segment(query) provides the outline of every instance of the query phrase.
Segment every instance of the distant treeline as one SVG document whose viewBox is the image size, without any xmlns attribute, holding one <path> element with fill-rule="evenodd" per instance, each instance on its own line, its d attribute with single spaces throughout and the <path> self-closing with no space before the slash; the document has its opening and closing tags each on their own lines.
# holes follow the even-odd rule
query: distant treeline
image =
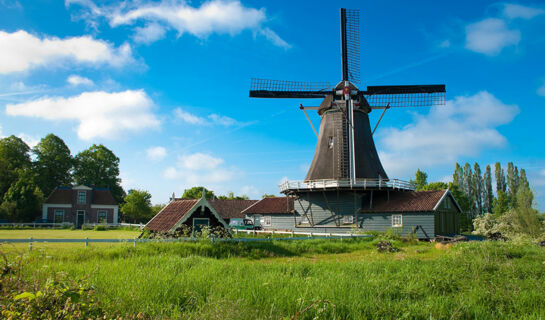
<svg viewBox="0 0 545 320">
<path fill-rule="evenodd" d="M 74 158 L 63 140 L 54 134 L 48 134 L 32 149 L 20 138 L 12 136 L 0 139 L 0 219 L 4 219 L 14 222 L 22 221 L 27 222 L 38 218 L 44 200 L 56 187 L 77 184 L 91 185 L 109 188 L 117 201 L 121 204 L 126 193 L 120 185 L 119 170 L 119 158 L 110 150 L 101 144 L 99 145 L 94 144 L 89 148 L 80 152 Z"/>
</svg>

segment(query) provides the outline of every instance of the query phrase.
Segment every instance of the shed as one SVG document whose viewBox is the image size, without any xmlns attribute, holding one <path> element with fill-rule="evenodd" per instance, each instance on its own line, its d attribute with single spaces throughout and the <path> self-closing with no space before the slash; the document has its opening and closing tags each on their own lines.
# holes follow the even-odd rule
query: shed
<svg viewBox="0 0 545 320">
<path fill-rule="evenodd" d="M 294 216 L 294 197 L 266 197 L 256 202 L 241 212 L 244 215 L 255 222 L 257 218 L 260 223 L 259 225 L 264 229 L 292 229 L 295 221 Z"/>
<path fill-rule="evenodd" d="M 247 208 L 259 201 L 257 200 L 249 200 L 227 199 L 212 199 L 208 202 L 224 220 L 229 225 L 230 220 L 234 218 L 245 218 L 245 213 L 241 213 Z"/>
<path fill-rule="evenodd" d="M 228 225 L 206 198 L 198 199 L 174 199 L 148 222 L 145 227 L 154 232 L 173 232 L 184 225 L 188 227 L 193 231 L 200 231 L 203 226 L 207 226 L 212 228 L 217 227 L 222 227 L 228 230 Z"/>
</svg>

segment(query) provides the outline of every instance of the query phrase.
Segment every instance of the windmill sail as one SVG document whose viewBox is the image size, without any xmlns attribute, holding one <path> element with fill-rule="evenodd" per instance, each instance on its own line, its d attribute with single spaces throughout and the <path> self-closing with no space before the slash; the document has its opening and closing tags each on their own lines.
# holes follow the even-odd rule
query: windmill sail
<svg viewBox="0 0 545 320">
<path fill-rule="evenodd" d="M 359 27 L 359 10 L 347 9 L 341 8 L 341 46 L 342 68 L 342 80 L 354 83 L 360 83 L 360 50 Z"/>
</svg>

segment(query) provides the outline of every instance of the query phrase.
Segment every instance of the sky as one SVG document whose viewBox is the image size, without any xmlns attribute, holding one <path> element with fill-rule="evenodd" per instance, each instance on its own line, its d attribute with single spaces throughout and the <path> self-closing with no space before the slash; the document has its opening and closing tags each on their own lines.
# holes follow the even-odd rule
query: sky
<svg viewBox="0 0 545 320">
<path fill-rule="evenodd" d="M 545 210 L 545 155 L 543 125 L 545 115 L 545 6 L 544 2 L 438 1 L 204 1 L 184 1 L 0 0 L 0 137 L 16 135 L 32 146 L 50 132 L 64 139 L 74 155 L 94 144 L 104 144 L 119 157 L 123 188 L 150 191 L 153 203 L 166 203 L 173 192 L 179 198 L 184 189 L 201 184 L 221 195 L 231 192 L 259 199 L 263 194 L 279 194 L 279 182 L 304 179 L 314 153 L 317 138 L 298 105 L 317 106 L 321 100 L 276 99 L 252 99 L 247 96 L 251 78 L 338 82 L 341 78 L 339 7 L 360 9 L 361 69 L 361 90 L 368 85 L 447 84 L 447 103 L 443 107 L 388 109 L 375 135 L 376 148 L 390 178 L 409 180 L 418 168 L 428 173 L 428 181 L 450 181 L 456 162 L 486 165 L 500 161 L 505 168 L 508 161 L 526 170 L 540 210 Z M 370 113 L 372 127 L 377 122 L 381 112 Z M 320 117 L 311 111 L 313 124 L 319 127 Z"/>
</svg>

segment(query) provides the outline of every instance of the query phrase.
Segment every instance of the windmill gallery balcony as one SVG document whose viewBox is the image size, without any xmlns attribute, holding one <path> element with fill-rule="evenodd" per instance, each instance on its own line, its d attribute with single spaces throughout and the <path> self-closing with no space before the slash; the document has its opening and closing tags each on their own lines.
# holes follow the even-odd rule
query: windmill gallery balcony
<svg viewBox="0 0 545 320">
<path fill-rule="evenodd" d="M 285 193 L 292 191 L 330 190 L 343 189 L 374 190 L 379 189 L 388 190 L 386 189 L 395 190 L 402 190 L 413 191 L 415 190 L 415 186 L 409 182 L 396 179 L 357 179 L 353 180 L 349 179 L 324 179 L 320 180 L 292 181 L 286 181 L 279 185 L 280 189 L 280 192 Z"/>
</svg>

